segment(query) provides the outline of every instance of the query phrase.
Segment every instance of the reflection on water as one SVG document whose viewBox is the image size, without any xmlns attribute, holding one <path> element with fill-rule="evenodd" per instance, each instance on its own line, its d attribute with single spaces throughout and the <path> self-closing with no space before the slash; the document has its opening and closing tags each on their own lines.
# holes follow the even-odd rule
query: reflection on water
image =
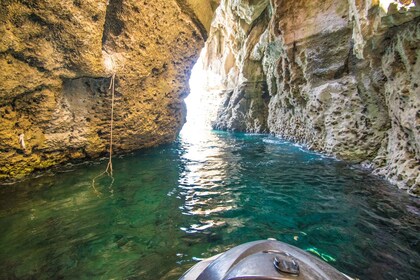
<svg viewBox="0 0 420 280">
<path fill-rule="evenodd" d="M 112 194 L 108 189 L 109 181 L 106 177 L 98 181 L 97 188 L 103 195 L 97 196 L 90 186 L 91 179 L 104 169 L 106 162 L 72 167 L 54 175 L 48 175 L 19 184 L 0 188 L 0 279 L 54 279 L 58 278 L 83 279 L 177 279 L 184 271 L 198 260 L 214 255 L 243 242 L 272 237 L 302 248 L 323 259 L 349 275 L 365 279 L 416 279 L 420 272 L 419 261 L 419 202 L 363 171 L 339 161 L 306 151 L 302 148 L 270 136 L 195 131 L 198 137 L 186 137 L 183 133 L 177 143 L 160 148 L 152 149 L 114 160 L 115 180 Z"/>
<path fill-rule="evenodd" d="M 183 165 L 183 170 L 180 175 L 178 197 L 184 201 L 184 205 L 180 207 L 183 215 L 193 215 L 199 218 L 198 222 L 180 229 L 188 233 L 194 233 L 207 230 L 213 227 L 220 227 L 226 225 L 226 221 L 217 214 L 237 208 L 235 193 L 226 188 L 226 183 L 233 174 L 239 172 L 240 166 L 240 157 L 231 157 L 229 161 L 223 159 L 229 156 L 225 154 L 228 150 L 227 143 L 219 139 L 218 135 L 206 129 L 194 129 L 196 123 L 193 125 L 187 123 L 180 135 L 182 148 L 185 152 L 181 158 Z"/>
</svg>

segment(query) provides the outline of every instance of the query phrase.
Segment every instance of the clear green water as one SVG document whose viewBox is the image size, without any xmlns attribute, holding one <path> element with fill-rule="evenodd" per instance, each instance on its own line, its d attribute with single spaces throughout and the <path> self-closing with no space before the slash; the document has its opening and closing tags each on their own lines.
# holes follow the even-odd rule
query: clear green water
<svg viewBox="0 0 420 280">
<path fill-rule="evenodd" d="M 98 196 L 91 187 L 91 179 L 105 168 L 106 163 L 82 165 L 15 185 L 0 187 L 0 279 L 177 279 L 181 273 L 200 259 L 208 257 L 244 242 L 272 237 L 310 251 L 328 261 L 335 267 L 349 275 L 365 279 L 419 279 L 420 271 L 419 216 L 419 200 L 413 199 L 384 182 L 344 163 L 309 152 L 270 136 L 234 134 L 214 132 L 206 136 L 188 141 L 181 139 L 172 145 L 145 151 L 114 160 L 115 184 L 110 188 L 108 179 L 99 180 L 97 187 L 102 194 Z"/>
</svg>

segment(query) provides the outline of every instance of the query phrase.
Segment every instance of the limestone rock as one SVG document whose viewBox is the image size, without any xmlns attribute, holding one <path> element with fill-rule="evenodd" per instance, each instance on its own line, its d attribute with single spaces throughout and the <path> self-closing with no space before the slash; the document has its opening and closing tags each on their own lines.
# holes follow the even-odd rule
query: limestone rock
<svg viewBox="0 0 420 280">
<path fill-rule="evenodd" d="M 213 123 L 213 128 L 237 131 L 268 132 L 267 125 L 268 103 L 268 92 L 263 69 L 261 62 L 262 57 L 261 52 L 256 46 L 265 30 L 268 23 L 268 12 L 269 1 L 265 0 L 251 1 L 246 0 L 242 1 L 238 0 L 230 1 L 222 0 L 216 13 L 206 45 L 204 55 L 205 67 L 218 76 L 222 77 L 221 83 L 217 86 L 211 86 L 225 92 L 217 118 Z M 214 76 L 209 73 L 209 77 Z"/>
<path fill-rule="evenodd" d="M 419 71 L 420 7 L 416 6 L 416 1 L 329 0 L 325 1 L 252 1 L 226 0 L 221 2 L 212 25 L 206 46 L 207 68 L 221 76 L 220 87 L 225 90 L 225 101 L 220 105 L 218 117 L 215 121 L 215 127 L 230 130 L 253 131 L 267 131 L 285 138 L 308 145 L 312 149 L 325 152 L 340 158 L 373 167 L 375 173 L 385 176 L 392 182 L 414 194 L 420 194 L 420 131 L 419 120 L 420 110 Z M 264 85 L 259 88 L 250 85 Z"/>
<path fill-rule="evenodd" d="M 201 20 L 212 16 L 212 11 L 193 6 L 187 11 L 179 1 L 171 0 L 142 1 L 128 0 L 92 0 L 40 1 L 6 0 L 0 2 L 0 66 L 2 70 L 0 77 L 0 180 L 19 178 L 37 170 L 73 159 L 94 158 L 107 153 L 109 134 L 110 104 L 109 82 L 111 74 L 116 72 L 116 89 L 114 143 L 116 152 L 130 151 L 173 141 L 185 119 L 183 100 L 188 91 L 189 72 L 203 46 L 206 30 Z M 198 7 L 207 7 L 216 1 L 190 1 L 202 4 Z"/>
<path fill-rule="evenodd" d="M 196 24 L 203 27 L 207 31 L 209 31 L 213 18 L 213 14 L 216 9 L 220 3 L 220 0 L 177 0 L 181 7 L 183 11 L 187 12 L 192 19 L 194 19 Z"/>
</svg>

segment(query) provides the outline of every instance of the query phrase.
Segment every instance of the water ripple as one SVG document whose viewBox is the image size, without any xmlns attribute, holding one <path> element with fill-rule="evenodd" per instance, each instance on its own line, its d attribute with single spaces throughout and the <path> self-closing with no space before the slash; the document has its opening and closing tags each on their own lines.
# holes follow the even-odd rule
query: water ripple
<svg viewBox="0 0 420 280">
<path fill-rule="evenodd" d="M 115 181 L 112 195 L 107 180 L 100 180 L 97 187 L 105 195 L 99 196 L 89 188 L 92 179 L 105 165 L 73 166 L 70 171 L 54 176 L 45 176 L 21 184 L 0 189 L 0 226 L 3 230 L 0 236 L 0 279 L 58 278 L 162 279 L 176 279 L 196 261 L 219 253 L 244 242 L 272 237 L 299 247 L 332 264 L 347 274 L 363 279 L 417 279 L 420 274 L 419 259 L 420 203 L 386 183 L 349 164 L 308 151 L 304 148 L 271 136 L 207 132 L 200 137 L 181 139 L 178 143 L 115 159 Z"/>
</svg>

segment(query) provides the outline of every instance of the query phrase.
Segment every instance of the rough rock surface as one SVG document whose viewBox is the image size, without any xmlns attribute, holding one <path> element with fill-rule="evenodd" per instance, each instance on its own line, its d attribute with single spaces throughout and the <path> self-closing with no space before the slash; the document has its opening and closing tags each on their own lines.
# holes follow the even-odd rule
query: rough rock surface
<svg viewBox="0 0 420 280">
<path fill-rule="evenodd" d="M 257 44 L 268 23 L 267 8 L 269 0 L 262 1 L 222 1 L 216 12 L 208 39 L 206 43 L 205 52 L 203 56 L 204 66 L 208 71 L 217 73 L 220 79 L 220 85 L 214 85 L 215 81 L 207 81 L 211 88 L 223 91 L 223 104 L 220 108 L 218 119 L 214 124 L 214 128 L 238 131 L 267 132 L 267 112 L 269 96 L 262 65 L 259 58 L 254 57 L 251 52 L 253 47 Z M 208 73 L 208 77 L 213 78 L 212 73 Z"/>
<path fill-rule="evenodd" d="M 114 149 L 119 152 L 153 146 L 174 140 L 185 118 L 183 100 L 188 91 L 189 72 L 197 57 L 206 36 L 205 23 L 200 24 L 208 15 L 202 10 L 196 12 L 195 8 L 217 3 L 217 1 L 197 0 L 180 1 L 170 0 L 139 1 L 133 0 L 59 0 L 47 1 L 5 0 L 0 2 L 0 180 L 22 177 L 34 171 L 73 159 L 94 158 L 106 153 L 109 139 L 110 97 L 108 90 L 111 74 L 116 73 L 116 85 Z"/>
<path fill-rule="evenodd" d="M 385 176 L 400 187 L 408 189 L 411 194 L 420 194 L 420 91 L 418 85 L 420 78 L 419 44 L 420 38 L 420 7 L 416 6 L 416 1 L 336 0 L 317 1 L 292 0 L 223 0 L 216 13 L 206 45 L 205 59 L 208 71 L 216 72 L 222 77 L 219 85 L 225 92 L 214 127 L 223 129 L 256 132 L 268 131 L 285 138 L 308 145 L 312 149 L 325 152 L 343 159 L 363 164 L 373 168 L 375 173 Z"/>
</svg>

